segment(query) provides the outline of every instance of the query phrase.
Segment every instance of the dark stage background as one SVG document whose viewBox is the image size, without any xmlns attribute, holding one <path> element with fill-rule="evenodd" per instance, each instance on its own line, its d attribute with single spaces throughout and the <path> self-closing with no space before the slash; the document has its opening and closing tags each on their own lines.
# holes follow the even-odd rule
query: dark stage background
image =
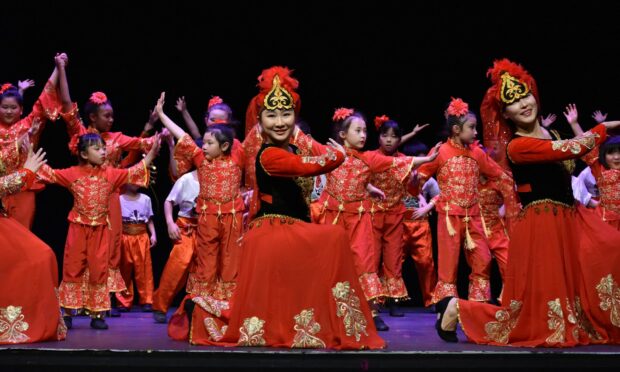
<svg viewBox="0 0 620 372">
<path fill-rule="evenodd" d="M 301 117 L 312 126 L 313 135 L 323 142 L 328 137 L 333 109 L 342 106 L 359 108 L 371 118 L 385 113 L 399 122 L 409 131 L 415 123 L 432 122 L 419 138 L 430 145 L 436 142 L 444 108 L 451 96 L 464 98 L 476 111 L 489 84 L 484 74 L 495 58 L 507 57 L 522 64 L 538 79 L 543 113 L 557 113 L 559 130 L 568 132 L 561 111 L 568 102 L 577 102 L 583 127 L 594 125 L 590 115 L 596 108 L 610 113 L 610 118 L 620 118 L 620 74 L 616 58 L 620 53 L 620 10 L 609 1 L 567 1 L 554 5 L 528 1 L 506 2 L 392 1 L 370 2 L 218 2 L 178 1 L 160 5 L 122 1 L 82 2 L 71 5 L 57 1 L 22 2 L 10 1 L 0 7 L 2 51 L 0 62 L 0 82 L 31 78 L 38 84 L 26 93 L 25 108 L 27 113 L 53 69 L 53 54 L 63 51 L 69 54 L 68 74 L 72 97 L 81 107 L 92 91 L 102 90 L 111 98 L 115 112 L 114 129 L 138 136 L 161 90 L 166 90 L 168 99 L 166 110 L 175 121 L 183 122 L 173 106 L 177 96 L 184 95 L 194 119 L 199 123 L 210 95 L 219 95 L 233 108 L 236 118 L 243 121 L 247 103 L 256 92 L 256 78 L 264 68 L 278 64 L 293 68 L 299 81 L 302 104 Z M 38 195 L 34 232 L 54 248 L 60 263 L 67 229 L 66 216 L 73 201 L 68 191 L 52 185 Z M 48 124 L 41 140 L 52 166 L 59 168 L 75 164 L 66 147 L 68 139 L 63 121 Z M 155 277 L 157 281 L 170 248 L 162 213 L 156 217 L 159 242 L 152 251 Z M 167 168 L 167 148 L 156 162 L 161 171 L 155 188 L 159 210 L 171 186 L 163 170 Z M 420 300 L 409 260 L 404 267 L 411 295 Z M 368 148 L 374 148 L 376 135 L 371 128 Z"/>
</svg>

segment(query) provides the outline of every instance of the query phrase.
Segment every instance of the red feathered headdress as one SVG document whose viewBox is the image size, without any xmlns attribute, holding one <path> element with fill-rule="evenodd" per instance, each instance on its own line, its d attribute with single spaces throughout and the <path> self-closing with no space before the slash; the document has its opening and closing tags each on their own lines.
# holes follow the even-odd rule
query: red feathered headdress
<svg viewBox="0 0 620 372">
<path fill-rule="evenodd" d="M 1 87 L 0 85 L 0 94 L 2 94 L 9 89 L 13 88 L 13 85 L 10 83 L 5 83 L 4 85 L 3 83 Z"/>
<path fill-rule="evenodd" d="M 207 110 L 209 110 L 215 105 L 223 103 L 223 100 L 218 96 L 214 96 L 208 101 L 208 105 Z"/>
<path fill-rule="evenodd" d="M 446 118 L 449 114 L 451 116 L 455 116 L 459 117 L 465 115 L 469 113 L 469 105 L 460 98 L 457 98 L 451 97 L 451 101 L 448 107 L 445 112 Z"/>
<path fill-rule="evenodd" d="M 390 119 L 388 116 L 384 115 L 380 116 L 375 117 L 374 122 L 376 129 L 379 130 L 383 124 L 390 120 Z"/>
<path fill-rule="evenodd" d="M 482 103 L 480 112 L 483 125 L 483 144 L 492 154 L 494 159 L 505 169 L 509 169 L 506 157 L 506 147 L 513 135 L 512 131 L 502 115 L 505 106 L 514 102 L 531 93 L 535 98 L 540 108 L 540 103 L 537 86 L 534 79 L 522 66 L 507 59 L 495 60 L 493 66 L 487 72 L 487 76 L 491 78 L 492 85 L 487 91 Z"/>
<path fill-rule="evenodd" d="M 259 93 L 251 100 L 246 113 L 246 135 L 258 121 L 258 116 L 263 109 L 273 110 L 278 109 L 294 109 L 298 115 L 301 104 L 299 95 L 294 91 L 299 87 L 299 82 L 291 76 L 292 71 L 285 67 L 275 66 L 264 70 L 258 78 Z"/>
<path fill-rule="evenodd" d="M 90 98 L 89 96 L 89 101 L 97 105 L 101 105 L 106 103 L 108 100 L 106 95 L 105 94 L 105 93 L 99 91 L 91 94 Z"/>
</svg>

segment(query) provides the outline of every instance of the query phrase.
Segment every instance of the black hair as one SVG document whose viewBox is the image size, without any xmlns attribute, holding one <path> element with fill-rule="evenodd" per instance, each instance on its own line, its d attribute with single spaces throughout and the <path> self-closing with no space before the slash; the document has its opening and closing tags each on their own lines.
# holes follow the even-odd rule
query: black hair
<svg viewBox="0 0 620 372">
<path fill-rule="evenodd" d="M 222 152 L 226 155 L 230 155 L 232 149 L 233 143 L 235 137 L 234 130 L 227 125 L 220 124 L 216 124 L 207 127 L 205 133 L 211 133 L 219 143 L 220 147 L 225 143 L 229 143 L 228 149 Z"/>
<path fill-rule="evenodd" d="M 84 106 L 84 113 L 88 122 L 90 122 L 90 116 L 91 114 L 95 114 L 95 116 L 98 112 L 100 107 L 106 105 L 110 105 L 111 107 L 111 103 L 109 99 L 103 103 L 99 104 L 95 103 L 90 100 L 87 101 Z"/>
<path fill-rule="evenodd" d="M 411 141 L 404 145 L 402 151 L 405 155 L 410 156 L 417 156 L 421 154 L 425 155 L 428 154 L 429 150 L 428 146 L 423 143 L 419 141 L 413 140 L 415 141 Z"/>
<path fill-rule="evenodd" d="M 392 120 L 388 120 L 381 125 L 379 129 L 379 135 L 381 135 L 386 134 L 391 128 L 397 137 L 402 138 L 402 131 L 399 125 L 396 121 Z"/>
<path fill-rule="evenodd" d="M 452 136 L 452 129 L 455 125 L 462 129 L 468 117 L 473 116 L 471 117 L 477 118 L 475 113 L 473 111 L 469 110 L 466 114 L 458 116 L 446 114 L 446 127 L 448 134 L 448 136 Z"/>
<path fill-rule="evenodd" d="M 335 139 L 338 143 L 343 144 L 343 140 L 338 133 L 343 132 L 347 132 L 353 120 L 356 118 L 360 119 L 366 122 L 366 121 L 362 113 L 355 110 L 352 114 L 343 120 L 341 120 L 334 122 L 333 127 L 334 132 L 333 135 Z"/>
<path fill-rule="evenodd" d="M 82 152 L 86 152 L 89 147 L 93 146 L 98 144 L 105 145 L 105 143 L 100 135 L 96 133 L 87 133 L 82 135 L 78 138 L 78 142 L 77 147 L 78 154 L 81 154 Z M 83 157 L 79 156 L 80 161 L 83 161 Z"/>
<path fill-rule="evenodd" d="M 19 92 L 18 88 L 11 86 L 11 87 L 5 90 L 0 96 L 0 103 L 6 98 L 15 98 L 17 102 L 20 106 L 23 106 L 23 98 L 21 94 Z"/>
<path fill-rule="evenodd" d="M 231 121 L 233 117 L 233 113 L 231 107 L 227 104 L 223 102 L 221 102 L 213 105 L 206 110 L 204 115 L 205 119 L 207 119 L 211 111 L 218 109 L 223 111 L 227 113 L 228 119 L 228 121 Z"/>
<path fill-rule="evenodd" d="M 296 124 L 303 133 L 307 135 L 311 135 L 311 129 L 310 125 L 306 122 L 302 120 L 297 120 L 295 124 Z"/>
<path fill-rule="evenodd" d="M 599 162 L 606 168 L 610 168 L 606 160 L 606 155 L 611 152 L 620 151 L 620 136 L 612 136 L 607 139 L 600 147 L 599 152 Z"/>
</svg>

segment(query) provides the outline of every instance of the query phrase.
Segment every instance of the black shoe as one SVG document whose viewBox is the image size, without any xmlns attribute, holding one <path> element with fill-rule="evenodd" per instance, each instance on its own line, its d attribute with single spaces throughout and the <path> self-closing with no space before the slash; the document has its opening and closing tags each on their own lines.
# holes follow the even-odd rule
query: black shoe
<svg viewBox="0 0 620 372">
<path fill-rule="evenodd" d="M 450 301 L 454 297 L 450 296 L 444 298 L 435 304 L 435 308 L 439 316 L 435 324 L 435 327 L 440 338 L 444 341 L 454 343 L 458 342 L 457 333 L 456 335 L 456 330 L 452 331 L 447 331 L 442 329 L 441 325 L 444 314 Z"/>
<path fill-rule="evenodd" d="M 90 324 L 91 328 L 96 329 L 103 330 L 107 330 L 108 328 L 108 326 L 104 319 L 100 318 L 92 318 Z"/>
<path fill-rule="evenodd" d="M 119 313 L 126 313 L 131 311 L 131 309 L 129 307 L 119 306 L 115 308 L 117 309 Z"/>
<path fill-rule="evenodd" d="M 392 317 L 403 317 L 405 316 L 404 312 L 402 312 L 397 302 L 391 302 L 389 305 L 389 315 Z"/>
<path fill-rule="evenodd" d="M 374 316 L 373 319 L 377 331 L 387 331 L 389 330 L 389 326 L 383 321 L 381 317 L 377 315 L 378 316 Z"/>
<path fill-rule="evenodd" d="M 191 328 L 193 316 L 193 313 L 195 305 L 195 304 L 192 300 L 188 298 L 185 302 L 184 305 L 184 309 L 186 313 L 188 318 L 189 324 L 190 330 Z"/>
<path fill-rule="evenodd" d="M 165 313 L 161 311 L 154 311 L 153 313 L 153 317 L 156 323 L 160 323 L 163 324 L 167 323 L 167 318 Z"/>
<path fill-rule="evenodd" d="M 142 306 L 142 312 L 151 312 L 153 311 L 152 306 L 151 304 L 145 304 L 143 305 Z"/>
<path fill-rule="evenodd" d="M 67 329 L 72 329 L 72 317 L 70 316 L 63 316 L 63 319 Z"/>
<path fill-rule="evenodd" d="M 112 317 L 120 317 L 121 315 L 118 308 L 114 307 L 112 307 L 109 312 L 111 318 Z"/>
</svg>

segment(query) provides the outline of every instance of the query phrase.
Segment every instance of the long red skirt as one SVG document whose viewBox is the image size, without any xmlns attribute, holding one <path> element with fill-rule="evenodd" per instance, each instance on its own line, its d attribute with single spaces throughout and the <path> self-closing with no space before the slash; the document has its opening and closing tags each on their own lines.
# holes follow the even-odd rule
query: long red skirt
<svg viewBox="0 0 620 372">
<path fill-rule="evenodd" d="M 28 343 L 49 340 L 63 340 L 66 335 L 66 328 L 60 313 L 60 306 L 56 291 L 58 284 L 57 262 L 53 251 L 43 242 L 22 225 L 12 218 L 0 217 L 0 274 L 2 278 L 0 282 L 0 344 Z"/>
<path fill-rule="evenodd" d="M 575 208 L 549 203 L 542 203 L 528 208 L 514 226 L 511 237 L 502 303 L 502 307 L 462 300 L 458 302 L 460 322 L 467 337 L 473 342 L 485 344 L 535 347 L 540 346 L 565 347 L 587 344 L 620 342 L 620 289 L 617 282 L 620 278 L 620 233 L 600 220 L 592 211 L 580 206 Z"/>
<path fill-rule="evenodd" d="M 230 302 L 209 298 L 194 297 L 195 307 L 193 312 L 191 332 L 188 327 L 187 317 L 181 306 L 170 322 L 169 335 L 176 339 L 189 339 L 192 344 L 228 346 L 264 346 L 302 348 L 375 349 L 384 347 L 385 343 L 377 334 L 369 309 L 358 281 L 348 240 L 344 230 L 336 226 L 311 224 L 285 217 L 264 217 L 254 220 L 244 238 L 237 287 Z"/>
</svg>

